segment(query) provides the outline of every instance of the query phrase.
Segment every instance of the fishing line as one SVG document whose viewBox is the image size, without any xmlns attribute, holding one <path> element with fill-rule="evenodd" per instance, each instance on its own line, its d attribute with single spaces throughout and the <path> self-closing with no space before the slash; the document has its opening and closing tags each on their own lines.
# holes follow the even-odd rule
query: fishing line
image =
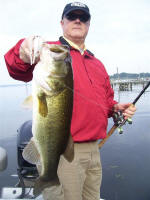
<svg viewBox="0 0 150 200">
<path fill-rule="evenodd" d="M 102 105 L 91 99 L 90 99 L 84 95 L 79 92 L 74 90 L 68 86 L 66 84 L 65 87 L 70 90 L 74 93 L 75 92 L 81 97 L 87 101 L 102 108 L 103 109 L 111 112 L 112 110 L 113 112 L 113 109 L 109 109 L 108 107 Z M 26 53 L 23 47 L 21 46 L 20 46 L 24 52 L 25 53 Z M 29 57 L 30 55 L 30 60 L 31 59 L 31 55 L 32 56 L 34 55 L 32 55 L 31 54 L 31 51 Z"/>
<path fill-rule="evenodd" d="M 104 106 L 89 98 L 79 92 L 74 90 L 68 86 L 66 84 L 65 86 L 66 88 L 70 90 L 74 93 L 75 92 L 80 96 L 89 102 L 102 108 L 103 109 L 107 110 L 108 111 L 113 111 L 113 109 L 110 109 Z"/>
<path fill-rule="evenodd" d="M 98 106 L 107 111 L 108 111 L 112 112 L 113 110 L 113 108 L 111 109 L 105 106 L 100 104 L 93 100 L 87 97 L 78 91 L 73 90 L 73 89 L 66 85 L 65 86 L 66 88 L 70 90 L 74 93 L 76 92 L 78 95 L 87 101 L 93 104 Z M 30 54 L 29 57 L 30 55 L 30 60 L 32 55 L 33 57 L 35 56 L 31 54 L 31 50 L 29 54 Z M 24 48 L 21 47 L 23 46 L 20 46 L 21 48 L 24 52 L 25 53 L 26 53 L 24 49 Z M 32 39 L 35 40 L 35 38 Z M 31 44 L 30 46 L 32 46 Z M 31 64 L 33 64 L 32 62 Z"/>
<path fill-rule="evenodd" d="M 81 93 L 77 91 L 73 90 L 73 89 L 66 85 L 65 86 L 66 88 L 70 90 L 74 93 L 75 92 L 81 97 L 89 102 L 102 108 L 103 109 L 107 110 L 108 111 L 113 111 L 113 109 L 110 109 L 100 104 L 99 104 L 95 101 L 87 97 Z M 150 92 L 148 91 L 143 91 L 146 92 Z M 119 91 L 119 90 L 118 89 L 118 91 Z"/>
</svg>

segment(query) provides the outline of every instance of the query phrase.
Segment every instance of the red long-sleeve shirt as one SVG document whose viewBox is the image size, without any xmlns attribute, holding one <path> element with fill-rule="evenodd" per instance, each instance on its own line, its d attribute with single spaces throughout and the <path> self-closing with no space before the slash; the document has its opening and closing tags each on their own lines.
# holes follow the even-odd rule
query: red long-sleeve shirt
<svg viewBox="0 0 150 200">
<path fill-rule="evenodd" d="M 73 110 L 71 126 L 71 133 L 74 141 L 77 142 L 94 141 L 92 140 L 102 139 L 106 137 L 106 131 L 107 127 L 108 119 L 112 114 L 112 110 L 113 106 L 117 103 L 114 99 L 114 93 L 112 89 L 110 84 L 109 77 L 103 65 L 99 60 L 95 58 L 93 54 L 87 50 L 85 51 L 83 55 L 76 49 L 70 46 L 70 54 L 72 58 L 72 63 L 74 82 L 74 89 Z M 21 44 L 23 40 L 20 40 L 16 45 L 5 54 L 5 60 L 8 71 L 11 77 L 15 79 L 27 82 L 32 80 L 32 73 L 34 69 L 34 65 L 27 64 L 22 61 L 19 56 L 19 49 Z M 47 42 L 57 44 L 66 43 L 64 39 L 62 41 L 52 42 Z"/>
</svg>

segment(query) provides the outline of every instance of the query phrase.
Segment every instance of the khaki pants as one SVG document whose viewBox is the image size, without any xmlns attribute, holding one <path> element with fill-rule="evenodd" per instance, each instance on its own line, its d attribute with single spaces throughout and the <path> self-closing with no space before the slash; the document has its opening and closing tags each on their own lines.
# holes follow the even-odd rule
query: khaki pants
<svg viewBox="0 0 150 200">
<path fill-rule="evenodd" d="M 102 174 L 102 171 L 100 159 L 100 155 L 98 147 L 97 142 L 89 142 L 87 143 L 75 143 L 74 147 L 75 155 L 74 160 L 70 163 L 65 159 L 63 155 L 60 158 L 60 160 L 58 168 L 58 175 L 61 185 L 59 186 L 54 186 L 50 188 L 45 189 L 43 193 L 43 196 L 45 200 L 99 200 L 100 198 L 100 190 Z"/>
</svg>

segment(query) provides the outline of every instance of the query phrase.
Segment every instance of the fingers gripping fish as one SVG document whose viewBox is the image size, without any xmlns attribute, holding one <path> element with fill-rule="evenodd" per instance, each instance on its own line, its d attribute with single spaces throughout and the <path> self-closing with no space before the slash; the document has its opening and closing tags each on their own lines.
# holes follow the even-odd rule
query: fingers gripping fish
<svg viewBox="0 0 150 200">
<path fill-rule="evenodd" d="M 42 38 L 39 36 L 34 36 L 32 37 L 31 38 L 29 47 L 30 51 L 29 55 L 30 57 L 30 63 L 31 65 L 35 63 L 37 57 L 38 59 L 40 52 L 40 50 L 44 42 L 43 38 Z"/>
</svg>

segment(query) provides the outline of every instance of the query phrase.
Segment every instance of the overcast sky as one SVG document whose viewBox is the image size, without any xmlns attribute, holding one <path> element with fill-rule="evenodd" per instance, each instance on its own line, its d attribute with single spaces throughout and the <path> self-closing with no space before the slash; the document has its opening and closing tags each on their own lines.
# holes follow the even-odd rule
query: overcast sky
<svg viewBox="0 0 150 200">
<path fill-rule="evenodd" d="M 110 75 L 116 73 L 118 68 L 119 72 L 139 73 L 142 72 L 150 72 L 150 0 L 81 0 L 80 2 L 86 3 L 89 7 L 92 15 L 90 31 L 86 40 L 86 47 L 95 54 L 95 56 L 101 60 L 105 66 L 107 71 Z M 33 35 L 39 35 L 48 40 L 57 40 L 62 33 L 60 22 L 62 12 L 65 5 L 74 1 L 62 0 L 0 0 L 0 73 L 0 84 L 15 83 L 9 76 L 5 65 L 3 56 L 19 39 Z"/>
</svg>

